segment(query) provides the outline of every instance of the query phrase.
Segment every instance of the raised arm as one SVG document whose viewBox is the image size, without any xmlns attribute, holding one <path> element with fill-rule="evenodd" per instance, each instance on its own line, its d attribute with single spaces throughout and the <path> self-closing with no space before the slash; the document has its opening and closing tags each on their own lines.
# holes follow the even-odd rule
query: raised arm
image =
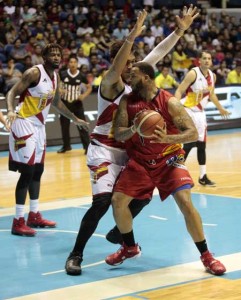
<svg viewBox="0 0 241 300">
<path fill-rule="evenodd" d="M 198 133 L 196 128 L 191 118 L 186 111 L 182 104 L 174 97 L 172 97 L 168 102 L 168 110 L 171 116 L 174 123 L 181 133 L 177 134 L 169 135 L 166 132 L 166 128 L 162 128 L 158 126 L 156 130 L 155 131 L 155 138 L 150 142 L 155 143 L 168 143 L 172 144 L 185 143 L 195 142 L 198 138 Z"/>
<path fill-rule="evenodd" d="M 153 66 L 155 66 L 157 62 L 159 62 L 162 58 L 168 54 L 178 41 L 185 31 L 186 30 L 190 27 L 194 20 L 199 14 L 198 12 L 197 14 L 197 7 L 193 7 L 192 3 L 188 9 L 185 5 L 182 12 L 182 17 L 178 16 L 176 16 L 177 28 L 175 31 L 168 36 L 153 49 L 143 60 Z"/>
<path fill-rule="evenodd" d="M 129 120 L 127 110 L 127 95 L 124 95 L 121 100 L 118 108 L 114 122 L 114 136 L 117 141 L 125 141 L 129 139 L 133 136 L 136 131 L 134 127 L 134 125 L 130 127 L 129 126 Z"/>
<path fill-rule="evenodd" d="M 145 26 L 143 24 L 145 20 L 147 13 L 144 9 L 143 11 L 139 12 L 136 23 L 132 30 L 127 37 L 124 43 L 118 52 L 112 63 L 112 64 L 109 69 L 105 74 L 102 81 L 102 84 L 114 85 L 115 84 L 119 81 L 121 80 L 121 74 L 126 64 L 130 54 L 135 38 L 141 33 Z"/>
</svg>

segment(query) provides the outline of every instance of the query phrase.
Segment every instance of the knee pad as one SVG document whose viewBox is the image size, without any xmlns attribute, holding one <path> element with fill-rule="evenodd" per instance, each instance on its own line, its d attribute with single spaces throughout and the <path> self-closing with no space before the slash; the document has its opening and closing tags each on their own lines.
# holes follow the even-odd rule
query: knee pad
<svg viewBox="0 0 241 300">
<path fill-rule="evenodd" d="M 107 194 L 95 195 L 93 197 L 92 206 L 107 207 L 108 205 L 108 208 L 111 204 L 112 193 L 105 193 Z"/>
<path fill-rule="evenodd" d="M 40 181 L 42 175 L 44 171 L 44 165 L 42 164 L 36 164 L 34 169 L 33 180 L 36 181 Z"/>
<path fill-rule="evenodd" d="M 202 142 L 198 141 L 199 142 L 196 142 L 198 150 L 205 150 L 206 148 L 206 142 Z"/>
<path fill-rule="evenodd" d="M 31 172 L 29 169 L 28 172 L 22 172 L 20 176 L 18 181 L 17 186 L 18 189 L 27 188 L 30 184 L 32 180 L 34 172 L 34 169 L 31 169 Z"/>
</svg>

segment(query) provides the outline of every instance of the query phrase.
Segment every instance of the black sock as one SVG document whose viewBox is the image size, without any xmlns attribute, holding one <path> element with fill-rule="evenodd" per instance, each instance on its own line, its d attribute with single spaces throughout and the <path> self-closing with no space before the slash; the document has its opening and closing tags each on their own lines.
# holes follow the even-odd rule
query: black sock
<svg viewBox="0 0 241 300">
<path fill-rule="evenodd" d="M 123 234 L 122 235 L 124 243 L 129 247 L 135 246 L 135 243 L 133 229 L 131 232 Z"/>
<path fill-rule="evenodd" d="M 207 245 L 206 240 L 204 240 L 200 242 L 196 242 L 195 244 L 199 251 L 201 255 L 208 250 L 208 249 Z"/>
</svg>

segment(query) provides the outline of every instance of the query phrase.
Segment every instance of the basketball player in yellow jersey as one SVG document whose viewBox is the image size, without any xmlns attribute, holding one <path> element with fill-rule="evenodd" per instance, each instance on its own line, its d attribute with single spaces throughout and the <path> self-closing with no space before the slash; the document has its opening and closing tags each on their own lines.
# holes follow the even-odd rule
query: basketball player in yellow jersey
<svg viewBox="0 0 241 300">
<path fill-rule="evenodd" d="M 77 125 L 82 127 L 88 130 L 87 123 L 73 115 L 64 105 L 59 96 L 59 78 L 55 71 L 59 66 L 62 55 L 62 48 L 57 44 L 48 44 L 43 50 L 42 55 L 44 60 L 44 64 L 37 65 L 29 69 L 24 73 L 22 78 L 9 92 L 6 97 L 8 110 L 7 118 L 11 129 L 9 140 L 9 170 L 21 172 L 21 174 L 16 186 L 15 196 L 16 198 L 16 215 L 13 221 L 12 228 L 12 234 L 24 236 L 34 236 L 37 232 L 30 227 L 56 227 L 56 222 L 47 220 L 43 218 L 39 211 L 39 202 L 40 182 L 42 174 L 44 170 L 44 163 L 46 144 L 45 121 L 52 103 L 61 114 L 70 119 Z M 30 198 L 30 210 L 26 225 L 24 217 L 24 207 L 28 191 Z M 14 101 L 17 95 L 21 95 L 20 96 L 18 105 L 15 110 Z"/>
<path fill-rule="evenodd" d="M 199 182 L 202 185 L 211 186 L 215 186 L 215 183 L 208 178 L 206 173 L 206 146 L 207 126 L 206 115 L 204 109 L 207 104 L 209 99 L 212 101 L 224 118 L 228 117 L 230 113 L 223 108 L 214 92 L 216 76 L 210 69 L 212 65 L 212 55 L 207 51 L 202 51 L 200 58 L 200 66 L 192 68 L 187 74 L 175 92 L 175 97 L 182 102 L 188 113 L 192 118 L 199 134 L 198 141 L 193 143 L 184 144 L 185 156 L 186 159 L 192 147 L 197 147 L 197 157 L 200 169 Z M 181 97 L 184 93 L 186 94 L 184 98 Z"/>
</svg>

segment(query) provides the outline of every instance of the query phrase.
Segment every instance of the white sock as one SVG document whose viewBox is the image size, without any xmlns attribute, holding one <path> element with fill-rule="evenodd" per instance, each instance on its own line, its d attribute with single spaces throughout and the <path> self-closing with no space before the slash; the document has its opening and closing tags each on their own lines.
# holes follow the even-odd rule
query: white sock
<svg viewBox="0 0 241 300">
<path fill-rule="evenodd" d="M 24 211 L 25 205 L 17 204 L 16 204 L 16 219 L 18 219 L 22 217 L 24 217 Z"/>
<path fill-rule="evenodd" d="M 200 178 L 204 178 L 203 177 L 206 173 L 206 165 L 199 165 L 200 171 Z"/>
<path fill-rule="evenodd" d="M 39 210 L 39 199 L 33 199 L 35 200 L 30 199 L 30 212 L 32 212 L 37 213 Z"/>
</svg>

